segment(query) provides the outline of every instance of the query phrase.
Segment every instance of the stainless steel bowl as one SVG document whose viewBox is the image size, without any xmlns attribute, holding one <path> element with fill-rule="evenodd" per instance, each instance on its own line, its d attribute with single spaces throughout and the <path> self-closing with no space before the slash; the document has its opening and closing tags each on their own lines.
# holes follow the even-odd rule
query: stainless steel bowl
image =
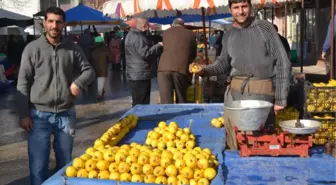
<svg viewBox="0 0 336 185">
<path fill-rule="evenodd" d="M 321 124 L 321 122 L 314 120 L 300 120 L 301 125 L 303 125 L 304 126 L 299 128 L 295 127 L 295 122 L 296 124 L 297 120 L 287 120 L 289 121 L 284 121 L 279 124 L 283 131 L 286 131 L 293 134 L 303 135 L 306 134 L 311 134 L 315 132 L 320 128 Z"/>
<path fill-rule="evenodd" d="M 273 104 L 266 101 L 252 100 L 243 100 L 239 101 L 232 101 L 231 103 L 227 103 L 224 107 L 226 110 L 228 114 L 228 118 L 229 118 L 232 124 L 237 126 L 239 130 L 244 131 L 253 131 L 260 130 L 264 125 L 267 119 L 271 109 L 273 106 Z"/>
</svg>

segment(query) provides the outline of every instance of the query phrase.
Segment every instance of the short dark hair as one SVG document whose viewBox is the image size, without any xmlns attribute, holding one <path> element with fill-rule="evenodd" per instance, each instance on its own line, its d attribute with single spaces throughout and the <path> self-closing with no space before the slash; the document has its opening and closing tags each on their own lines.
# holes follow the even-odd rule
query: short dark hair
<svg viewBox="0 0 336 185">
<path fill-rule="evenodd" d="M 278 26 L 274 24 L 273 25 L 274 27 L 277 32 L 278 32 Z"/>
<path fill-rule="evenodd" d="M 65 13 L 61 8 L 57 7 L 49 7 L 45 12 L 45 14 L 44 19 L 47 20 L 47 14 L 51 13 L 53 14 L 62 16 L 64 22 L 66 21 L 66 17 Z"/>
<path fill-rule="evenodd" d="M 251 5 L 251 0 L 229 0 L 229 6 L 231 9 L 232 4 L 237 3 L 242 3 L 246 2 Z"/>
</svg>

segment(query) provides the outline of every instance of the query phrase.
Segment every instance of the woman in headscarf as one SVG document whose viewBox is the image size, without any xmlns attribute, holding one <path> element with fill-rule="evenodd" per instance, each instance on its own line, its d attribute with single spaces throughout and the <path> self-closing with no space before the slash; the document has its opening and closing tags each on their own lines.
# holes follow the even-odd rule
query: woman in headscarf
<svg viewBox="0 0 336 185">
<path fill-rule="evenodd" d="M 121 53 L 120 49 L 121 41 L 119 37 L 118 39 L 117 33 L 113 31 L 110 36 L 111 36 L 111 39 L 109 43 L 109 48 L 111 52 L 112 56 L 112 60 L 111 61 L 112 65 L 112 69 L 116 71 L 119 71 L 120 69 L 120 57 Z"/>
<path fill-rule="evenodd" d="M 94 70 L 95 70 L 98 83 L 98 99 L 100 99 L 104 98 L 104 87 L 106 79 L 108 76 L 108 69 L 107 71 L 108 62 L 112 60 L 112 57 L 110 52 L 104 42 L 104 38 L 100 36 L 96 36 L 98 37 L 95 37 L 95 42 L 93 46 L 92 47 L 92 63 Z"/>
</svg>

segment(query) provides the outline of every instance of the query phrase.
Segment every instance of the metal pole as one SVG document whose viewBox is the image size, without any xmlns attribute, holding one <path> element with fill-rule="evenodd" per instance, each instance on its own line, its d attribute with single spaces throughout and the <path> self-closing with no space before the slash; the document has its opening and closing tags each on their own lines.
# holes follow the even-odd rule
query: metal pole
<svg viewBox="0 0 336 185">
<path fill-rule="evenodd" d="M 35 32 L 35 16 L 33 16 L 33 22 L 34 20 L 33 25 L 33 31 L 34 37 L 36 33 Z"/>
<path fill-rule="evenodd" d="M 300 72 L 303 73 L 303 68 L 304 52 L 304 46 L 305 30 L 305 17 L 304 4 L 304 0 L 302 0 L 300 15 Z"/>
<path fill-rule="evenodd" d="M 271 17 L 272 15 L 272 24 L 274 24 L 274 5 L 272 5 L 272 10 L 271 15 L 272 13 Z"/>
<path fill-rule="evenodd" d="M 285 24 L 284 28 L 285 26 L 284 31 L 285 29 L 284 37 L 287 38 L 287 10 L 288 12 L 287 6 L 287 2 L 285 5 Z"/>
<path fill-rule="evenodd" d="M 209 29 L 208 38 L 210 42 L 211 30 L 211 18 L 212 17 L 208 16 L 209 20 L 208 19 L 209 24 L 208 29 Z"/>
<path fill-rule="evenodd" d="M 316 41 L 315 48 L 315 52 L 318 53 L 319 51 L 320 46 L 319 35 L 320 31 L 319 30 L 321 29 L 317 29 L 320 27 L 319 19 L 320 21 L 320 6 L 319 8 L 320 1 L 318 0 L 316 0 L 315 9 L 315 29 L 314 27 L 315 33 L 314 32 L 315 39 L 315 43 Z"/>
<path fill-rule="evenodd" d="M 205 14 L 205 9 L 206 8 L 202 7 L 202 16 L 203 30 L 204 37 L 206 38 L 206 29 Z M 207 42 L 206 39 L 204 43 L 205 49 L 205 54 L 206 64 L 208 64 L 208 53 L 207 46 Z"/>
<path fill-rule="evenodd" d="M 81 32 L 82 37 L 83 35 L 83 31 L 82 22 L 80 22 Z"/>
<path fill-rule="evenodd" d="M 330 1 L 332 2 L 331 7 L 331 47 L 330 52 L 331 52 L 330 69 L 330 79 L 335 79 L 334 73 L 335 57 L 335 46 L 334 35 L 335 37 L 334 32 L 334 28 L 335 24 L 334 26 L 335 16 L 335 0 Z"/>
</svg>

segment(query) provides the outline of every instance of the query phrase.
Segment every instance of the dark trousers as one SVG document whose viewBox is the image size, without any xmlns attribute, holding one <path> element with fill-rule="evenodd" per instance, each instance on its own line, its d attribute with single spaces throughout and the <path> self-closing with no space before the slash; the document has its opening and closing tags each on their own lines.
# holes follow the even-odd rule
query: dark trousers
<svg viewBox="0 0 336 185">
<path fill-rule="evenodd" d="M 160 97 L 161 104 L 170 104 L 174 103 L 173 98 L 173 90 L 175 90 L 176 96 L 176 103 L 186 103 L 186 94 L 189 83 L 189 80 L 187 76 L 183 74 L 176 72 L 164 71 L 166 72 L 158 72 L 158 83 L 159 87 Z"/>
<path fill-rule="evenodd" d="M 139 104 L 150 104 L 151 83 L 151 80 L 149 79 L 147 80 L 131 80 L 129 81 L 131 86 L 132 96 L 132 107 Z"/>
</svg>

